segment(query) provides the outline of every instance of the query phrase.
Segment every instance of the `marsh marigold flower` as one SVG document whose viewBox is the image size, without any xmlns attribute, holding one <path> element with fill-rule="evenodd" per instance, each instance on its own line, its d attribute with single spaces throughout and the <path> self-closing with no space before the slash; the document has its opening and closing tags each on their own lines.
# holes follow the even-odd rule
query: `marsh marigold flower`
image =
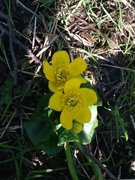
<svg viewBox="0 0 135 180">
<path fill-rule="evenodd" d="M 78 78 L 74 78 L 66 82 L 64 89 L 64 92 L 57 92 L 52 95 L 49 101 L 49 105 L 51 109 L 58 111 L 62 111 L 60 117 L 60 122 L 65 129 L 69 130 L 73 128 L 74 130 L 75 128 L 75 132 L 78 133 L 82 130 L 83 126 L 83 124 L 89 122 L 91 118 L 91 113 L 88 107 L 96 103 L 97 101 L 97 96 L 95 91 L 91 89 L 85 88 L 80 88 L 81 82 L 82 81 Z M 74 120 L 76 123 L 75 125 L 73 122 Z"/>
<path fill-rule="evenodd" d="M 68 54 L 66 51 L 62 50 L 55 52 L 52 57 L 52 62 L 51 60 L 52 65 L 50 65 L 47 61 L 43 61 L 43 71 L 46 77 L 49 81 L 49 89 L 53 92 L 63 91 L 65 83 L 69 80 L 76 77 L 79 77 L 81 73 L 83 73 L 86 69 L 87 65 L 85 61 L 80 57 L 79 57 L 75 59 L 70 63 L 70 59 Z"/>
</svg>

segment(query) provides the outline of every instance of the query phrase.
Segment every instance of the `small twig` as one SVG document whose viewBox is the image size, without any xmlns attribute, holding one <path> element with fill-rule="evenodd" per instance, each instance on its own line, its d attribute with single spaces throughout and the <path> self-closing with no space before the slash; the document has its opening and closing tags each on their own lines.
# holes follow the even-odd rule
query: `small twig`
<svg viewBox="0 0 135 180">
<path fill-rule="evenodd" d="M 9 41 L 9 48 L 11 55 L 13 63 L 13 73 L 14 71 L 13 76 L 13 82 L 14 90 L 13 88 L 14 91 L 14 95 L 15 93 L 15 88 L 17 84 L 17 62 L 13 47 L 13 38 L 14 34 L 13 36 L 12 26 L 8 16 L 4 14 L 1 12 L 0 13 L 0 17 L 6 20 L 7 22 L 8 27 Z M 1 27 L 2 29 L 2 26 Z M 4 32 L 4 29 L 3 30 Z"/>
<path fill-rule="evenodd" d="M 36 36 L 36 23 L 37 25 L 36 16 L 35 18 L 34 25 L 33 36 L 32 45 L 32 49 L 34 49 Z"/>
<path fill-rule="evenodd" d="M 29 48 L 22 43 L 16 38 L 14 36 L 13 40 L 15 44 L 16 44 L 26 52 L 28 57 L 32 59 L 32 62 L 36 62 L 35 63 L 40 65 L 41 68 L 42 64 L 38 59 L 32 52 Z"/>
<path fill-rule="evenodd" d="M 120 165 L 118 176 L 118 180 L 120 180 L 121 174 L 121 167 Z"/>
<path fill-rule="evenodd" d="M 17 3 L 20 5 L 26 10 L 36 16 L 37 16 L 37 14 L 27 7 L 21 2 L 18 0 L 17 1 Z"/>
<path fill-rule="evenodd" d="M 131 8 L 135 13 L 134 9 L 130 3 L 126 0 L 120 0 L 125 6 Z"/>
<path fill-rule="evenodd" d="M 132 122 L 134 131 L 135 131 L 135 121 L 132 115 L 130 115 L 130 118 Z"/>
<path fill-rule="evenodd" d="M 13 62 L 13 69 L 14 73 L 13 78 L 13 83 L 14 89 L 15 91 L 15 87 L 17 86 L 17 62 L 13 47 L 13 46 L 12 31 L 10 21 L 8 21 L 9 33 L 9 47 Z"/>
<path fill-rule="evenodd" d="M 59 36 L 55 36 L 48 44 L 43 47 L 43 49 L 41 49 L 41 52 L 40 50 L 36 56 L 39 57 L 42 53 L 43 55 L 43 51 L 44 53 L 50 46 L 58 37 Z"/>
<path fill-rule="evenodd" d="M 8 122 L 2 133 L 0 137 L 0 140 L 4 135 L 5 133 L 8 129 L 10 124 L 16 113 L 16 110 L 15 110 Z"/>
<path fill-rule="evenodd" d="M 135 70 L 129 68 L 125 68 L 123 67 L 117 66 L 106 64 L 99 64 L 102 66 L 110 67 L 123 70 L 128 71 L 135 73 Z"/>
<path fill-rule="evenodd" d="M 2 26 L 0 24 L 0 39 L 4 34 L 4 30 Z"/>
<path fill-rule="evenodd" d="M 16 126 L 11 126 L 6 129 L 7 130 L 10 132 L 14 132 L 18 129 L 22 129 L 24 127 L 21 125 L 14 125 Z M 4 127 L 0 129 L 0 133 L 4 131 L 5 129 L 5 127 Z"/>
<path fill-rule="evenodd" d="M 33 60 L 30 62 L 35 62 L 36 64 L 40 64 L 41 67 L 42 65 L 42 64 L 38 59 L 32 52 L 31 50 L 27 48 L 28 57 L 29 57 Z"/>
<path fill-rule="evenodd" d="M 10 29 L 9 28 L 9 32 L 1 26 L 1 28 L 4 32 L 5 34 L 9 36 L 9 38 L 11 38 L 10 40 L 12 41 L 24 50 L 28 55 L 28 57 L 32 59 L 31 62 L 36 62 L 34 63 L 39 64 L 38 71 L 39 71 L 42 65 L 42 64 L 38 59 L 32 52 L 29 48 L 22 43 L 15 37 L 13 36 L 11 32 L 12 32 L 11 24 L 9 24 L 10 22 L 8 16 L 3 13 L 0 12 L 0 17 L 6 20 Z M 13 51 L 11 55 L 14 57 L 12 57 L 15 62 Z M 10 42 L 11 48 L 10 48 L 12 51 L 12 42 Z M 16 69 L 16 65 L 15 63 L 15 67 Z M 36 15 L 35 13 L 34 15 Z M 20 1 L 19 2 L 20 4 Z"/>
<path fill-rule="evenodd" d="M 28 57 L 32 59 L 32 62 L 36 62 L 35 63 L 40 65 L 40 69 L 42 65 L 42 64 L 38 59 L 27 46 L 26 46 L 15 37 L 13 37 L 13 42 L 25 51 Z M 7 30 L 2 27 L 4 30 L 4 35 L 5 33 L 8 37 L 9 35 L 9 34 Z"/>
<path fill-rule="evenodd" d="M 91 180 L 90 176 L 89 175 L 85 169 L 83 165 L 82 167 L 81 167 L 83 171 L 89 180 Z M 81 163 L 77 157 L 77 161 L 80 166 L 81 166 Z"/>
</svg>

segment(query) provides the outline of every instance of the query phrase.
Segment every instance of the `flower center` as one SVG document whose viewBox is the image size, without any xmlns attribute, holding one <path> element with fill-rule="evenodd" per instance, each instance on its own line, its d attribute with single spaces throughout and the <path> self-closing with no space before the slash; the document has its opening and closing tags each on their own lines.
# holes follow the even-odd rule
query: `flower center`
<svg viewBox="0 0 135 180">
<path fill-rule="evenodd" d="M 62 67 L 58 66 L 55 71 L 56 77 L 56 81 L 60 84 L 66 82 L 69 78 L 70 80 L 70 74 L 68 70 L 68 68 L 63 66 L 64 67 L 60 66 Z"/>
<path fill-rule="evenodd" d="M 78 99 L 76 97 L 72 97 L 67 101 L 67 105 L 70 107 L 75 107 L 78 103 Z"/>
<path fill-rule="evenodd" d="M 62 100 L 63 107 L 70 111 L 74 112 L 78 110 L 79 110 L 79 109 L 82 104 L 82 99 L 79 93 L 77 92 L 69 92 L 65 94 Z"/>
</svg>

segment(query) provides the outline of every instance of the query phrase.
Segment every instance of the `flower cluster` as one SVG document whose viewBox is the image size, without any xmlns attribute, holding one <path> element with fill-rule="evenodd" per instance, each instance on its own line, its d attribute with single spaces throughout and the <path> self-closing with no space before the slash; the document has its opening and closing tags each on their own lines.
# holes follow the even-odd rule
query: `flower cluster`
<svg viewBox="0 0 135 180">
<path fill-rule="evenodd" d="M 46 77 L 49 81 L 49 89 L 54 93 L 51 97 L 49 101 L 49 105 L 51 109 L 61 112 L 60 117 L 60 122 L 63 127 L 68 130 L 72 129 L 75 133 L 79 133 L 83 128 L 83 123 L 88 123 L 91 119 L 91 113 L 88 107 L 96 103 L 97 101 L 97 96 L 95 91 L 91 89 L 85 88 L 80 88 L 81 84 L 86 82 L 87 81 L 83 78 L 82 78 L 81 74 L 86 70 L 87 66 L 86 62 L 81 58 L 80 57 L 75 59 L 70 63 L 70 59 L 68 54 L 66 51 L 62 50 L 54 53 L 52 57 L 52 65 L 51 65 L 46 61 L 43 62 L 43 71 Z"/>
</svg>

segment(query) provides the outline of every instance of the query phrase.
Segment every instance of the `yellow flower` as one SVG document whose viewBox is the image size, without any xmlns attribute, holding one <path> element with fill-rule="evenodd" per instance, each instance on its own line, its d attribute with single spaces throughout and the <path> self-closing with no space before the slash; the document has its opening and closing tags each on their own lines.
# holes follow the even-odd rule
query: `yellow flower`
<svg viewBox="0 0 135 180">
<path fill-rule="evenodd" d="M 73 78 L 78 77 L 79 77 L 81 73 L 85 71 L 87 66 L 86 62 L 81 58 L 79 57 L 75 59 L 70 63 L 70 59 L 68 54 L 66 51 L 62 50 L 55 52 L 52 57 L 52 65 L 50 65 L 47 61 L 43 61 L 43 71 L 46 77 L 49 81 L 49 88 L 52 92 L 56 92 L 61 91 L 64 89 L 65 82 Z"/>
<path fill-rule="evenodd" d="M 80 132 L 83 127 L 83 123 L 86 123 L 90 121 L 91 117 L 91 113 L 88 107 L 96 103 L 97 101 L 97 96 L 95 91 L 91 89 L 85 88 L 80 88 L 81 82 L 82 81 L 78 78 L 74 78 L 74 79 L 69 80 L 65 85 L 63 94 L 62 92 L 57 92 L 52 95 L 49 101 L 49 105 L 51 109 L 58 111 L 62 111 L 60 117 L 60 121 L 62 125 L 65 129 L 69 130 L 73 128 L 74 129 L 73 121 L 78 122 L 77 128 L 76 126 L 75 128 L 75 132 Z"/>
</svg>

